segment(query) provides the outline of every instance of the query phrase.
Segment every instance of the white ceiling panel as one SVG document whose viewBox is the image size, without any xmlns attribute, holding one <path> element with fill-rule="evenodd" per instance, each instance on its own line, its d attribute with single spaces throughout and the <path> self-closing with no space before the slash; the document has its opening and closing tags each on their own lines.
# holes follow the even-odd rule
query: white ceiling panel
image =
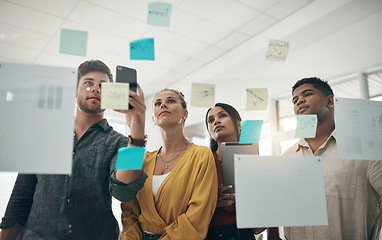
<svg viewBox="0 0 382 240">
<path fill-rule="evenodd" d="M 91 27 L 101 30 L 105 32 L 105 34 L 110 33 L 124 37 L 132 41 L 135 37 L 140 35 L 147 30 L 147 25 L 139 21 L 125 15 L 100 7 L 99 7 L 87 2 L 81 1 L 72 12 L 69 16 L 68 19 L 74 22 L 80 23 L 85 25 Z"/>
<path fill-rule="evenodd" d="M 27 29 L 30 31 L 35 31 L 39 33 L 51 35 L 55 33 L 59 28 L 62 23 L 62 19 L 54 16 L 24 7 L 11 3 L 0 1 L 0 22 L 7 23 L 7 24 Z"/>
<path fill-rule="evenodd" d="M 225 50 L 212 46 L 210 46 L 197 53 L 196 54 L 194 58 L 197 60 L 204 62 L 208 62 L 213 61 L 213 60 L 226 52 Z"/>
<path fill-rule="evenodd" d="M 221 26 L 206 19 L 203 19 L 199 17 L 189 13 L 185 11 L 177 11 L 175 10 L 172 12 L 170 30 L 188 37 L 188 38 L 200 41 L 201 42 L 209 44 L 214 44 L 228 34 L 232 31 L 229 28 Z"/>
<path fill-rule="evenodd" d="M 291 0 L 289 1 L 281 1 L 277 4 L 268 9 L 267 10 L 267 14 L 277 19 L 282 19 L 287 16 L 298 10 L 300 8 L 312 2 L 311 0 Z"/>
<path fill-rule="evenodd" d="M 114 12 L 131 17 L 143 23 L 146 23 L 147 19 L 148 3 L 152 1 L 148 0 L 127 0 L 129 1 L 123 0 L 88 0 L 86 1 L 102 8 L 111 10 Z"/>
<path fill-rule="evenodd" d="M 34 61 L 37 57 L 39 53 L 37 50 L 17 45 L 4 42 L 0 42 L 0 56 L 12 59 L 19 61 L 30 63 Z"/>
<path fill-rule="evenodd" d="M 260 14 L 249 22 L 247 23 L 243 26 L 238 29 L 238 31 L 245 33 L 251 36 L 253 36 L 257 34 L 263 30 L 268 28 L 269 27 L 273 24 L 275 24 L 278 20 L 275 19 L 275 18 L 265 14 Z"/>
<path fill-rule="evenodd" d="M 29 47 L 38 50 L 42 49 L 48 42 L 50 38 L 50 36 L 49 35 L 41 34 L 36 32 L 30 31 L 26 29 L 12 26 L 0 22 L 0 29 L 2 30 L 0 36 L 0 42 L 7 42 L 12 44 L 19 45 L 25 47 Z"/>
<path fill-rule="evenodd" d="M 250 38 L 249 37 L 248 35 L 233 31 L 228 35 L 215 44 L 215 46 L 226 50 L 232 49 L 234 48 L 246 40 Z"/>
<path fill-rule="evenodd" d="M 69 67 L 73 65 L 73 62 L 78 62 L 80 63 L 89 59 L 91 58 L 88 58 L 77 56 L 66 54 L 57 54 L 46 52 L 43 53 L 39 54 L 39 55 L 34 62 L 36 64 L 41 65 L 58 66 L 65 67 Z M 105 59 L 105 63 L 107 62 Z"/>
<path fill-rule="evenodd" d="M 261 12 L 265 12 L 266 10 L 282 1 L 280 0 L 268 0 L 264 1 L 246 0 L 237 0 L 237 1 L 254 9 Z"/>
<path fill-rule="evenodd" d="M 204 43 L 199 42 L 195 40 L 192 40 L 185 36 L 178 34 L 172 32 L 165 29 L 157 28 L 151 28 L 151 30 L 144 34 L 141 38 L 154 38 L 154 42 L 155 48 L 159 48 L 164 49 L 170 52 L 175 53 L 186 56 L 191 56 L 207 47 L 208 45 Z"/>
<path fill-rule="evenodd" d="M 183 73 L 183 75 L 186 75 L 196 70 L 200 67 L 203 66 L 204 62 L 198 60 L 192 59 L 191 58 L 176 66 L 175 70 L 179 73 Z"/>
<path fill-rule="evenodd" d="M 129 16 L 145 23 L 147 22 L 147 20 L 148 4 L 151 2 L 160 2 L 171 3 L 172 5 L 172 11 L 175 11 L 174 10 L 178 4 L 184 1 L 185 0 L 170 0 L 166 1 L 160 0 L 162 1 L 142 0 L 86 0 L 89 2 L 95 5 L 97 5 L 107 9 L 110 9 L 116 12 L 118 12 L 124 15 L 128 15 Z"/>
<path fill-rule="evenodd" d="M 17 5 L 24 6 L 28 8 L 34 9 L 34 10 L 46 13 L 50 15 L 56 16 L 61 18 L 65 18 L 72 10 L 76 5 L 78 2 L 78 0 L 53 1 L 42 0 L 5 0 L 6 1 L 13 3 Z"/>
<path fill-rule="evenodd" d="M 236 29 L 240 27 L 245 23 L 249 21 L 259 14 L 259 12 L 235 1 L 231 0 L 189 0 L 182 2 L 179 6 L 182 10 L 186 11 L 202 18 L 218 24 L 232 29 Z"/>
<path fill-rule="evenodd" d="M 169 68 L 170 69 L 175 65 L 185 61 L 187 60 L 187 57 L 176 53 L 167 51 L 166 49 L 156 48 L 155 51 L 155 61 L 156 65 L 158 65 Z"/>
</svg>

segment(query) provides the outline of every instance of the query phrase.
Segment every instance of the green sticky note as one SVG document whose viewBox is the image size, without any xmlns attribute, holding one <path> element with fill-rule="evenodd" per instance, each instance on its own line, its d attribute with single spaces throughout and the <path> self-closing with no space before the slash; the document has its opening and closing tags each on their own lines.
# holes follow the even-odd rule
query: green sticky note
<svg viewBox="0 0 382 240">
<path fill-rule="evenodd" d="M 61 29 L 60 42 L 60 46 L 59 53 L 69 54 L 78 56 L 82 56 L 85 57 L 86 55 L 87 44 L 88 32 L 84 31 L 73 30 L 67 29 Z"/>
<path fill-rule="evenodd" d="M 154 38 L 145 38 L 147 39 L 142 39 L 131 42 L 130 43 L 130 59 L 133 60 L 155 60 L 154 45 Z"/>
<path fill-rule="evenodd" d="M 171 15 L 172 4 L 168 3 L 156 2 L 152 2 L 148 4 L 148 13 L 147 24 L 152 25 L 169 27 L 170 23 Z"/>
<path fill-rule="evenodd" d="M 103 82 L 101 86 L 102 91 L 101 92 L 101 109 L 109 109 L 124 110 L 128 110 L 129 108 L 129 83 L 118 83 L 114 82 L 110 83 L 106 82 Z"/>
<path fill-rule="evenodd" d="M 241 122 L 241 130 L 239 143 L 242 144 L 248 144 L 255 143 L 259 142 L 262 124 L 263 124 L 263 120 L 245 120 Z"/>
<path fill-rule="evenodd" d="M 115 169 L 130 170 L 141 170 L 142 168 L 145 152 L 145 148 L 141 147 L 123 147 L 118 150 L 118 153 L 116 165 Z"/>
<path fill-rule="evenodd" d="M 200 107 L 205 107 L 207 108 L 212 107 L 215 103 L 215 85 L 213 84 L 196 83 L 192 83 L 191 94 L 191 106 Z"/>
<path fill-rule="evenodd" d="M 296 115 L 297 121 L 297 123 L 295 135 L 296 138 L 314 138 L 316 134 L 317 123 L 318 123 L 316 114 L 308 114 L 306 115 Z"/>
</svg>

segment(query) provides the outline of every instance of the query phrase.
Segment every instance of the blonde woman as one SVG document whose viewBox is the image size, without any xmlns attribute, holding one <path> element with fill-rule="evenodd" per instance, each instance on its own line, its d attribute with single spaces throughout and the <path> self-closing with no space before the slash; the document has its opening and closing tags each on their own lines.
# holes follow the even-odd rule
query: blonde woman
<svg viewBox="0 0 382 240">
<path fill-rule="evenodd" d="M 207 147 L 198 146 L 191 143 L 184 136 L 184 123 L 188 115 L 187 106 L 182 93 L 172 89 L 164 89 L 155 95 L 153 103 L 153 121 L 161 130 L 163 145 L 159 149 L 152 152 L 146 152 L 143 165 L 143 171 L 147 173 L 148 177 L 143 188 L 138 193 L 135 199 L 121 204 L 123 231 L 120 239 L 203 239 L 207 236 L 208 227 L 217 203 L 218 187 L 216 169 L 212 153 Z M 144 139 L 144 102 L 143 93 L 139 90 L 137 95 L 133 93 L 132 97 L 138 99 L 130 101 L 134 108 L 130 111 L 130 126 L 133 139 L 136 135 L 140 140 Z M 118 170 L 117 178 L 124 183 L 130 175 Z M 138 110 L 134 113 L 136 103 Z"/>
</svg>

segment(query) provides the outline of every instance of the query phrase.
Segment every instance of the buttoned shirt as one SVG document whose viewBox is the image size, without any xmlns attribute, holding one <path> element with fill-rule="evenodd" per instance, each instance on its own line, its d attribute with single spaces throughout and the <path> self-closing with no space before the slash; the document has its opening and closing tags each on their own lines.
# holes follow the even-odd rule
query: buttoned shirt
<svg viewBox="0 0 382 240">
<path fill-rule="evenodd" d="M 381 207 L 382 185 L 382 161 L 356 160 L 345 160 L 339 159 L 336 142 L 335 131 L 333 131 L 326 141 L 313 153 L 306 140 L 301 139 L 293 146 L 284 152 L 283 155 L 309 156 L 321 156 L 323 160 L 324 177 L 328 219 L 328 226 L 287 227 L 285 227 L 285 235 L 288 240 L 294 240 L 298 239 L 309 240 L 377 240 L 381 228 L 382 220 Z"/>
<path fill-rule="evenodd" d="M 72 174 L 61 175 L 19 174 L 9 201 L 6 212 L 0 227 L 15 227 L 22 228 L 21 239 L 118 239 L 119 233 L 119 228 L 111 207 L 111 192 L 116 192 L 127 200 L 133 199 L 140 188 L 142 188 L 147 176 L 144 172 L 139 179 L 130 184 L 123 184 L 115 179 L 115 167 L 118 149 L 127 145 L 126 137 L 116 132 L 108 124 L 105 118 L 89 128 L 78 141 L 74 133 Z"/>
</svg>

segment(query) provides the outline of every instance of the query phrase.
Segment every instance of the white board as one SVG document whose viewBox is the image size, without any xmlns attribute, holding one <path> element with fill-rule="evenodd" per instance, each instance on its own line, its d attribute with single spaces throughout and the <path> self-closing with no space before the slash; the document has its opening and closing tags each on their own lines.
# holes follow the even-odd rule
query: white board
<svg viewBox="0 0 382 240">
<path fill-rule="evenodd" d="M 235 154 L 236 211 L 238 228 L 272 227 L 281 226 L 304 226 L 327 225 L 326 199 L 325 196 L 322 161 L 320 157 L 272 156 L 266 156 Z"/>
<path fill-rule="evenodd" d="M 71 173 L 73 144 L 75 99 L 77 80 L 77 70 L 69 68 L 8 63 L 0 62 L 0 69 L 0 171 L 16 171 L 22 173 L 49 173 L 64 174 Z"/>
</svg>

